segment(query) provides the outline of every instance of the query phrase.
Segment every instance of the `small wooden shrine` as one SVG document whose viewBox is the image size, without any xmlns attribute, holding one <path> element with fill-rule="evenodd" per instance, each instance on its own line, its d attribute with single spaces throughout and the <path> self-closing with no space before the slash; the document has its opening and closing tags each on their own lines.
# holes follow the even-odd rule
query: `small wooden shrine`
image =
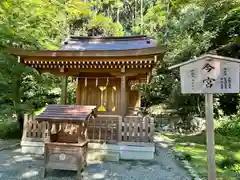
<svg viewBox="0 0 240 180">
<path fill-rule="evenodd" d="M 154 39 L 144 36 L 132 36 L 128 37 L 71 37 L 63 43 L 61 50 L 42 50 L 34 51 L 19 49 L 12 50 L 12 54 L 20 57 L 20 62 L 28 66 L 35 67 L 40 73 L 49 72 L 58 76 L 68 77 L 69 76 L 76 77 L 76 105 L 97 105 L 97 113 L 110 114 L 116 114 L 124 117 L 130 113 L 129 108 L 141 107 L 141 96 L 137 90 L 131 88 L 133 84 L 145 82 L 151 77 L 152 68 L 156 65 L 157 60 L 161 60 L 164 54 L 164 49 L 158 46 Z M 66 101 L 66 95 L 67 83 L 65 83 L 63 93 L 63 105 Z"/>
<path fill-rule="evenodd" d="M 146 36 L 132 36 L 128 37 L 71 37 L 64 42 L 60 50 L 38 50 L 34 51 L 21 49 L 12 49 L 11 54 L 19 57 L 19 62 L 34 68 L 41 73 L 48 72 L 63 78 L 62 99 L 61 105 L 66 104 L 67 82 L 67 77 L 70 76 L 76 80 L 76 105 L 83 106 L 96 106 L 96 117 L 90 119 L 88 125 L 87 138 L 89 141 L 89 147 L 99 152 L 103 150 L 113 154 L 116 159 L 153 159 L 154 155 L 154 144 L 153 140 L 154 130 L 154 119 L 148 116 L 137 116 L 135 109 L 141 108 L 141 94 L 135 89 L 131 87 L 137 83 L 145 83 L 150 79 L 152 70 L 155 65 L 160 62 L 164 55 L 164 51 L 163 47 L 157 45 L 155 40 Z M 38 123 L 33 115 L 26 114 L 24 121 L 24 126 L 21 144 L 22 148 L 22 152 L 32 152 L 45 153 L 44 148 L 44 138 L 49 136 L 49 126 L 47 122 Z M 76 136 L 69 136 L 67 143 L 78 142 Z M 58 141 L 61 141 L 61 133 L 58 133 Z M 56 138 L 56 134 L 51 134 L 50 137 Z M 56 111 L 60 114 L 63 112 Z M 46 120 L 49 122 L 54 120 Z"/>
<path fill-rule="evenodd" d="M 87 166 L 87 150 L 88 144 L 87 129 L 88 121 L 95 116 L 95 106 L 64 105 L 49 105 L 40 115 L 36 117 L 36 120 L 40 122 L 48 122 L 49 125 L 47 130 L 49 135 L 45 141 L 44 149 L 44 164 L 43 177 L 45 178 L 47 170 L 48 169 L 68 170 L 77 171 L 77 180 L 83 179 L 81 174 L 83 171 L 85 166 Z"/>
</svg>

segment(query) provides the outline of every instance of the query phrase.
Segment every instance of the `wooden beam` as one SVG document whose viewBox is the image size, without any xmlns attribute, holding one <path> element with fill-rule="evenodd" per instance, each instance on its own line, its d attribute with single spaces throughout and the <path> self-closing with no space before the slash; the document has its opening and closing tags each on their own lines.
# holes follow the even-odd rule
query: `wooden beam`
<svg viewBox="0 0 240 180">
<path fill-rule="evenodd" d="M 118 73 L 120 77 L 121 75 L 120 69 L 112 69 L 110 70 L 106 68 L 107 69 L 85 69 L 81 68 L 71 69 L 64 69 L 67 70 L 63 73 L 62 74 L 58 68 L 53 69 L 47 68 L 37 68 L 38 71 L 42 73 L 47 72 L 51 73 L 58 76 L 62 76 L 64 74 L 66 76 L 78 76 L 79 72 L 84 73 L 109 73 L 111 70 L 111 73 Z M 129 72 L 129 74 L 136 73 L 144 73 L 149 72 L 153 69 L 149 68 L 138 68 L 140 69 L 134 68 L 136 69 L 127 69 L 126 68 L 125 73 L 127 77 Z"/>
<path fill-rule="evenodd" d="M 100 65 L 105 64 L 119 65 L 127 63 L 130 64 L 139 64 L 141 61 L 141 64 L 148 64 L 150 63 L 155 64 L 154 57 L 155 56 L 150 56 L 126 57 L 128 56 L 120 57 L 113 57 L 115 58 L 109 57 L 73 57 L 75 56 L 69 57 L 37 57 L 28 56 L 24 57 L 21 57 L 21 62 L 25 64 L 31 64 L 35 63 L 44 64 L 44 63 L 51 64 L 72 64 L 72 65 L 84 63 L 92 64 L 96 64 Z"/>
<path fill-rule="evenodd" d="M 67 104 L 67 88 L 68 80 L 68 76 L 63 76 L 62 78 L 62 82 L 61 97 L 61 104 Z"/>
</svg>

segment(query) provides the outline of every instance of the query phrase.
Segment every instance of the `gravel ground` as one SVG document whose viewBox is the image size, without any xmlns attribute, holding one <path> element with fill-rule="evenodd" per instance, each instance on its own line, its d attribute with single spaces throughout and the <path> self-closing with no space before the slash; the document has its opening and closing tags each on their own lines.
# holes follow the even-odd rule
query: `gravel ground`
<svg viewBox="0 0 240 180">
<path fill-rule="evenodd" d="M 20 139 L 16 139 L 15 141 L 15 139 L 7 140 L 0 139 L 0 150 L 1 150 L 7 147 L 14 145 L 18 143 L 20 144 Z"/>
<path fill-rule="evenodd" d="M 173 156 L 166 148 L 160 147 L 160 143 L 158 143 L 156 152 L 155 159 L 151 161 L 131 161 L 109 162 L 88 162 L 88 169 L 84 179 L 89 180 L 191 180 L 186 171 L 182 168 L 179 165 L 173 158 Z M 33 156 L 20 153 L 20 147 L 15 149 L 11 149 L 0 151 L 0 180 L 10 180 L 25 179 L 38 180 L 42 179 L 40 175 L 42 164 L 43 166 L 43 158 L 40 156 Z M 46 180 L 72 180 L 76 179 L 76 173 L 68 171 L 55 171 L 57 170 L 48 172 Z"/>
</svg>

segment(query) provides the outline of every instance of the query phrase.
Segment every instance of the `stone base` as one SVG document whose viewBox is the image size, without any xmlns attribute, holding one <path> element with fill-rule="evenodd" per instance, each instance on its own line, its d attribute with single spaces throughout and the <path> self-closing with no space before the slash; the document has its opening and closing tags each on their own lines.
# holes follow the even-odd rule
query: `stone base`
<svg viewBox="0 0 240 180">
<path fill-rule="evenodd" d="M 118 161 L 119 159 L 130 160 L 152 160 L 154 157 L 155 147 L 154 143 L 138 143 L 126 142 L 122 142 L 120 143 L 113 144 L 89 143 L 88 146 L 88 160 L 91 161 L 95 160 L 106 161 Z M 22 141 L 21 143 L 22 149 L 22 153 L 43 154 L 44 154 L 44 143 L 42 142 L 32 142 Z"/>
<path fill-rule="evenodd" d="M 22 153 L 26 153 L 37 154 L 44 154 L 44 143 L 42 142 L 35 142 L 25 141 L 21 141 Z"/>
<path fill-rule="evenodd" d="M 119 143 L 120 149 L 120 159 L 131 160 L 152 160 L 154 157 L 155 147 L 154 143 L 129 143 L 121 142 L 123 143 Z"/>
<path fill-rule="evenodd" d="M 115 152 L 109 152 L 101 150 L 95 150 L 91 149 L 89 150 L 88 151 L 87 160 L 90 161 L 111 161 L 115 162 L 119 161 L 120 157 L 119 153 Z"/>
</svg>

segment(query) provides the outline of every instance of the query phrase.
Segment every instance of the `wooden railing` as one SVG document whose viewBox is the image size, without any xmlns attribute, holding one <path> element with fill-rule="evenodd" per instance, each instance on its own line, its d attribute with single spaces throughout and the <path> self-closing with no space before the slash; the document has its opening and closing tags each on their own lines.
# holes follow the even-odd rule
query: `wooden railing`
<svg viewBox="0 0 240 180">
<path fill-rule="evenodd" d="M 119 122 L 122 122 L 122 118 L 121 116 L 113 115 L 98 115 L 97 118 L 91 120 L 88 124 L 88 138 L 93 142 L 101 142 L 116 143 L 118 140 L 119 142 L 118 135 L 118 131 Z"/>
<path fill-rule="evenodd" d="M 24 117 L 24 124 L 23 131 L 22 140 L 33 141 L 41 141 L 48 137 L 48 131 L 47 131 L 49 124 L 46 122 L 39 123 L 35 120 L 35 116 L 33 115 L 25 114 Z"/>
<path fill-rule="evenodd" d="M 122 121 L 122 117 L 117 115 L 98 115 L 96 119 L 91 119 L 88 124 L 88 137 L 91 142 L 99 142 L 114 143 L 123 141 L 126 142 L 153 142 L 154 125 L 154 119 L 147 116 L 143 117 L 133 116 L 126 116 Z M 49 126 L 47 122 L 38 123 L 33 115 L 25 115 L 24 122 L 24 128 L 23 133 L 22 140 L 27 141 L 44 141 L 45 138 L 48 138 L 48 134 L 47 130 L 48 126 Z"/>
<path fill-rule="evenodd" d="M 123 122 L 122 121 L 121 139 L 122 141 L 133 142 L 151 142 L 153 141 L 154 127 L 154 120 L 152 117 L 148 116 L 143 117 L 133 116 L 126 116 Z"/>
</svg>

